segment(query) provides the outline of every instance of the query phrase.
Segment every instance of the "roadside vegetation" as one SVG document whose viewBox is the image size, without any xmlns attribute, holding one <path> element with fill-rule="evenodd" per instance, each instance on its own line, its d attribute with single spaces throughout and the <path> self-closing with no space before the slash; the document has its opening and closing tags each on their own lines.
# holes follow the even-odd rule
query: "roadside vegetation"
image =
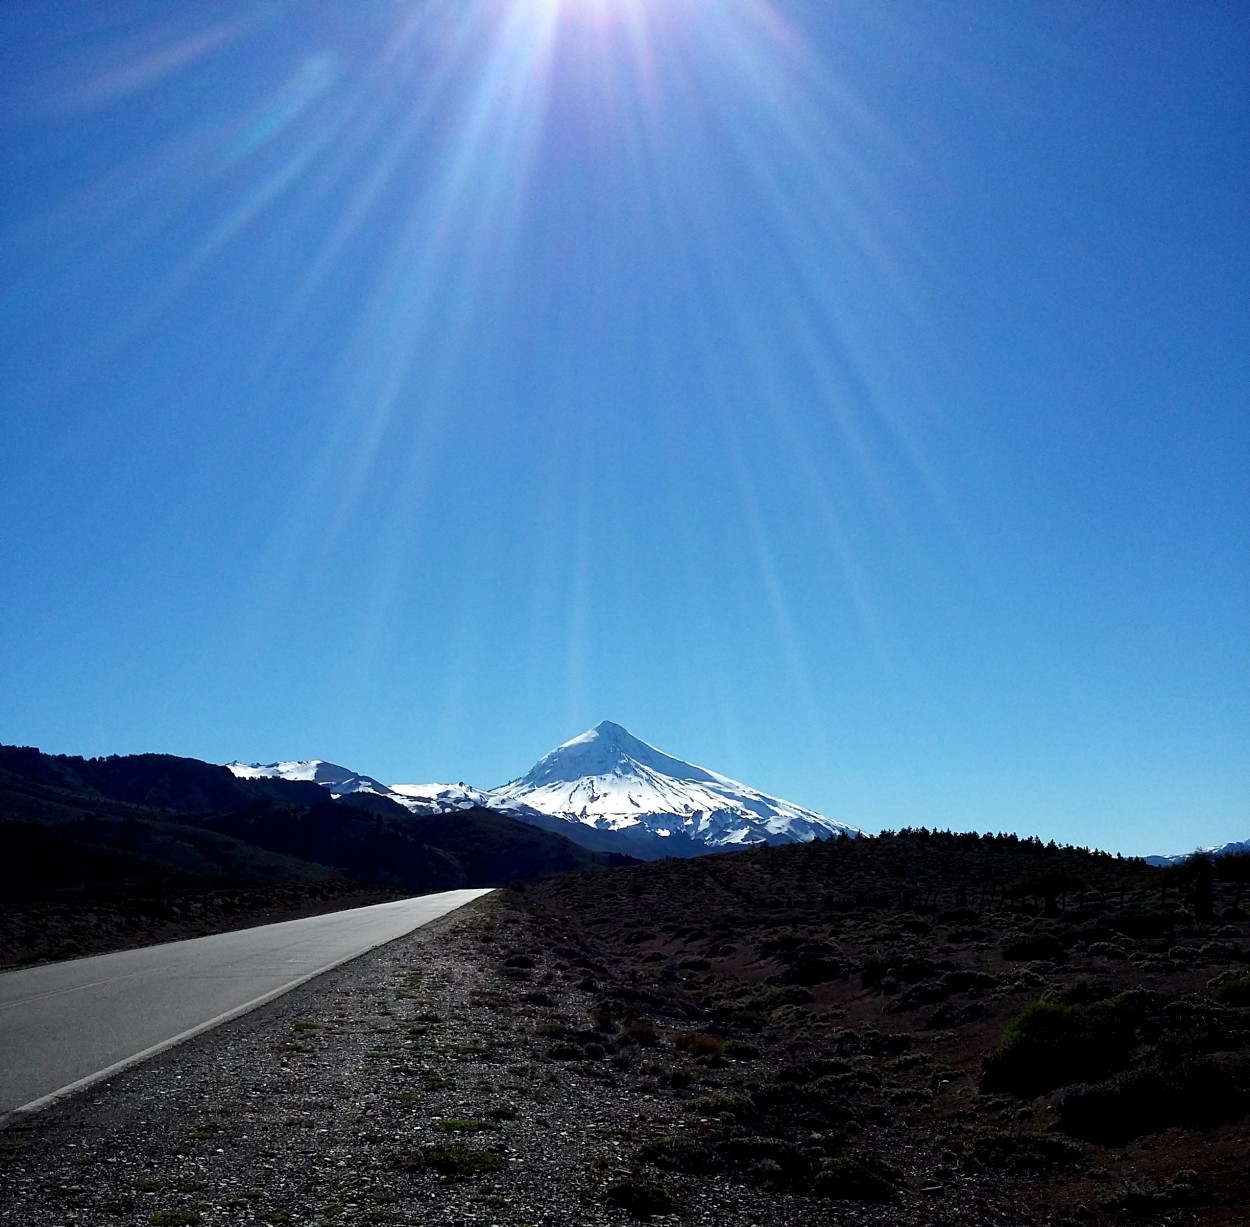
<svg viewBox="0 0 1250 1227">
<path fill-rule="evenodd" d="M 542 1029 L 542 1062 L 603 1067 L 607 1076 L 632 1080 L 669 1108 L 672 1127 L 636 1145 L 630 1170 L 606 1196 L 642 1218 L 699 1202 L 701 1183 L 720 1179 L 827 1203 L 916 1205 L 958 1185 L 989 1209 L 1004 1184 L 1049 1221 L 1244 1222 L 1250 1179 L 1244 1160 L 1250 1099 L 1250 924 L 1241 908 L 1248 858 L 1190 862 L 1163 870 L 1104 854 L 1017 839 L 918 830 L 869 841 L 833 841 L 559 878 L 514 889 L 497 901 L 500 974 L 540 1002 L 545 983 L 574 982 L 585 1014 L 553 1013 Z"/>
</svg>

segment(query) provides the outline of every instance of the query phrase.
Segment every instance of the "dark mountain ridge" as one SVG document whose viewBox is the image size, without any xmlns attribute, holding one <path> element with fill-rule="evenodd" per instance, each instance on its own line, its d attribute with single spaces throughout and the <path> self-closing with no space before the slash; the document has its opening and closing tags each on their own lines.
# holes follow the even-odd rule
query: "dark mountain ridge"
<svg viewBox="0 0 1250 1227">
<path fill-rule="evenodd" d="M 130 804 L 189 813 L 235 809 L 263 796 L 312 806 L 325 799 L 325 790 L 315 783 L 268 779 L 238 780 L 227 768 L 189 758 L 163 754 L 117 755 L 86 759 L 77 756 L 45 754 L 33 747 L 0 746 L 0 770 L 24 781 L 87 797 L 96 797 Z"/>
<path fill-rule="evenodd" d="M 279 891 L 283 914 L 336 907 L 408 894 L 536 880 L 547 875 L 630 863 L 628 857 L 585 850 L 563 837 L 481 808 L 444 815 L 417 815 L 383 797 L 360 793 L 332 799 L 318 783 L 237 778 L 224 767 L 170 755 L 148 754 L 91 759 L 45 754 L 31 747 L 0 747 L 0 963 L 85 953 L 273 919 L 265 894 Z M 199 918 L 192 930 L 180 932 L 175 918 L 195 913 Z M 246 907 L 227 904 L 242 891 L 249 895 Z M 136 911 L 137 898 L 151 902 L 148 912 Z M 220 896 L 226 902 L 203 904 L 204 898 Z M 216 926 L 209 912 L 220 910 Z"/>
</svg>

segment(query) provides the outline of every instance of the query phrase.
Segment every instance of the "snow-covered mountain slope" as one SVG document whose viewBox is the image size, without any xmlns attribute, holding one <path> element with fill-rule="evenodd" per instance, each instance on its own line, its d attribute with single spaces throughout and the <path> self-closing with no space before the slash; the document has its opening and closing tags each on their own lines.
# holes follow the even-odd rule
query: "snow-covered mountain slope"
<svg viewBox="0 0 1250 1227">
<path fill-rule="evenodd" d="M 225 765 L 236 777 L 245 779 L 266 778 L 315 782 L 325 787 L 335 798 L 356 792 L 380 796 L 399 804 L 416 814 L 439 814 L 488 804 L 486 793 L 464 783 L 450 784 L 439 783 L 386 785 L 373 778 L 322 759 L 285 761 L 267 764 L 234 762 Z"/>
<path fill-rule="evenodd" d="M 489 806 L 525 818 L 523 810 L 537 811 L 568 824 L 568 835 L 581 843 L 584 829 L 618 837 L 618 849 L 643 856 L 689 855 L 762 843 L 779 844 L 862 833 L 855 828 L 674 757 L 638 739 L 619 725 L 605 721 L 545 755 L 527 774 L 487 793 Z"/>
<path fill-rule="evenodd" d="M 447 784 L 437 782 L 424 784 L 395 784 L 390 786 L 390 790 L 397 800 L 416 813 L 443 813 L 480 806 L 489 806 L 488 793 L 463 783 Z"/>
<path fill-rule="evenodd" d="M 1201 848 L 1189 853 L 1166 855 L 1153 855 L 1143 858 L 1147 864 L 1157 867 L 1162 867 L 1184 863 L 1190 856 L 1201 854 L 1216 858 L 1230 855 L 1250 853 L 1250 840 L 1231 842 L 1223 845 Z"/>
<path fill-rule="evenodd" d="M 862 833 L 855 828 L 664 753 L 637 738 L 620 726 L 606 721 L 546 754 L 527 774 L 500 787 L 484 791 L 466 784 L 386 784 L 320 759 L 260 764 L 231 763 L 226 766 L 239 778 L 273 778 L 317 782 L 335 795 L 370 793 L 395 802 L 417 815 L 452 812 L 477 806 L 490 808 L 570 839 L 589 849 L 618 851 L 649 859 L 667 856 L 689 856 L 764 843 L 779 844 Z"/>
<path fill-rule="evenodd" d="M 270 778 L 317 783 L 325 787 L 336 797 L 354 793 L 374 794 L 405 804 L 404 799 L 387 786 L 371 777 L 358 774 L 344 767 L 318 759 L 286 761 L 268 764 L 233 762 L 225 765 L 238 778 L 247 779 Z"/>
<path fill-rule="evenodd" d="M 239 779 L 274 778 L 294 781 L 311 782 L 329 785 L 352 778 L 356 773 L 338 765 L 317 759 L 310 760 L 286 761 L 267 764 L 252 763 L 248 764 L 236 761 L 225 765 Z"/>
</svg>

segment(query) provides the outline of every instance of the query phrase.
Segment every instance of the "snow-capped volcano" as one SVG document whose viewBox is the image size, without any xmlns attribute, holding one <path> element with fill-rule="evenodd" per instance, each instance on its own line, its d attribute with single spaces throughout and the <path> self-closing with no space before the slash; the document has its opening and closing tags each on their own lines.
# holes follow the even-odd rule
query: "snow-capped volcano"
<svg viewBox="0 0 1250 1227">
<path fill-rule="evenodd" d="M 378 780 L 319 759 L 260 764 L 229 763 L 227 768 L 240 778 L 272 778 L 317 782 L 336 797 L 354 793 L 372 794 L 389 800 L 420 816 L 482 806 L 499 811 L 534 826 L 563 835 L 590 849 L 623 852 L 646 859 L 694 855 L 763 843 L 778 844 L 863 833 L 857 829 L 660 751 L 613 722 L 605 721 L 544 755 L 526 775 L 487 792 L 465 784 L 382 784 Z"/>
<path fill-rule="evenodd" d="M 801 842 L 845 834 L 860 835 L 856 828 L 763 793 L 717 773 L 683 761 L 640 740 L 618 725 L 606 720 L 548 753 L 525 775 L 486 794 L 490 807 L 523 816 L 522 810 L 536 811 L 573 825 L 568 835 L 581 842 L 578 827 L 619 836 L 622 849 L 642 856 L 687 855 L 754 844 Z"/>
</svg>

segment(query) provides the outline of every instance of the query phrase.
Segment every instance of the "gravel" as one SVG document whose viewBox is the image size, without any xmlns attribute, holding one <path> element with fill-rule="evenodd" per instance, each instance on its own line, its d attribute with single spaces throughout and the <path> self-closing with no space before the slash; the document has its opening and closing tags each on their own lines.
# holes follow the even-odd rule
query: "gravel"
<svg viewBox="0 0 1250 1227">
<path fill-rule="evenodd" d="M 542 1031 L 555 1018 L 586 1020 L 593 1002 L 554 957 L 537 950 L 530 966 L 506 967 L 495 907 L 489 897 L 310 982 L 274 1002 L 0 1132 L 0 1224 L 44 1227 L 131 1224 L 401 1224 L 516 1227 L 629 1224 L 630 1213 L 610 1200 L 610 1189 L 633 1173 L 661 1183 L 681 1212 L 652 1220 L 734 1227 L 1036 1222 L 1004 1192 L 992 1204 L 917 1167 L 902 1200 L 888 1205 L 824 1202 L 710 1175 L 641 1172 L 636 1155 L 646 1141 L 698 1125 L 642 1071 L 645 1053 L 567 1061 Z M 890 1160 L 907 1168 L 906 1154 Z"/>
</svg>

